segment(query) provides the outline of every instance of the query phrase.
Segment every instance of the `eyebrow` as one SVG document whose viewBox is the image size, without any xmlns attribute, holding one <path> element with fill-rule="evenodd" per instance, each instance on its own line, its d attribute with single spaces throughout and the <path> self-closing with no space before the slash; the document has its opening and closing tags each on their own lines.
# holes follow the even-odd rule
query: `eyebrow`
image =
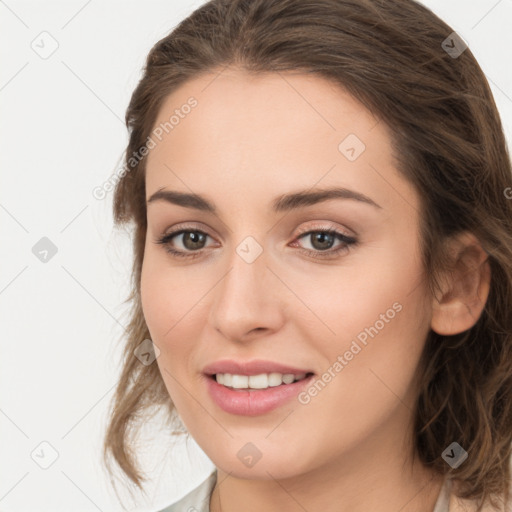
<svg viewBox="0 0 512 512">
<path fill-rule="evenodd" d="M 366 195 L 346 188 L 336 187 L 335 188 L 311 190 L 305 190 L 279 196 L 275 198 L 272 204 L 273 211 L 277 213 L 281 212 L 285 212 L 316 204 L 333 199 L 349 199 L 358 201 L 372 206 L 379 209 L 383 208 Z M 158 201 L 163 201 L 184 207 L 217 214 L 217 210 L 215 205 L 202 196 L 197 194 L 174 191 L 161 188 L 151 195 L 147 202 L 149 204 Z"/>
</svg>

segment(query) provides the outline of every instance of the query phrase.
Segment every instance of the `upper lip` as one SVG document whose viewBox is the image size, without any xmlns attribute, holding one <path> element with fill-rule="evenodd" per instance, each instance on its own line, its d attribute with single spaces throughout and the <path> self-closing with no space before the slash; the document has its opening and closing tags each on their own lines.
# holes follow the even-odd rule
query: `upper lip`
<svg viewBox="0 0 512 512">
<path fill-rule="evenodd" d="M 203 374 L 212 375 L 219 373 L 224 373 L 244 375 L 250 376 L 265 373 L 271 373 L 292 374 L 296 375 L 304 373 L 313 373 L 311 370 L 294 367 L 271 361 L 261 360 L 244 361 L 228 360 L 220 360 L 207 365 L 203 369 Z"/>
</svg>

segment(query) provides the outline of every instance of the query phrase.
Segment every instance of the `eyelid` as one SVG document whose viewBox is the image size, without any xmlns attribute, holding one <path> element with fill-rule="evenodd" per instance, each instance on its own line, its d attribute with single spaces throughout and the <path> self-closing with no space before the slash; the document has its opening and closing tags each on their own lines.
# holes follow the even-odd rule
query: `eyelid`
<svg viewBox="0 0 512 512">
<path fill-rule="evenodd" d="M 198 225 L 179 224 L 170 231 L 164 233 L 159 239 L 161 240 L 165 239 L 169 239 L 170 244 L 170 239 L 174 239 L 178 237 L 187 232 L 196 232 L 204 234 L 211 239 L 214 243 L 208 246 L 196 251 L 179 251 L 185 254 L 189 254 L 200 253 L 210 248 L 215 247 L 216 241 L 215 237 L 210 234 L 208 230 L 203 228 Z"/>
<path fill-rule="evenodd" d="M 321 222 L 323 221 L 312 221 L 315 223 L 306 227 L 299 228 L 295 238 L 297 238 L 301 235 L 309 233 L 312 231 L 323 230 L 327 231 L 331 230 L 340 231 L 345 236 L 349 238 L 357 238 L 357 234 L 352 231 L 345 228 L 341 228 L 329 221 Z M 171 231 L 165 231 L 162 236 L 163 237 L 171 234 L 176 235 L 182 231 L 186 230 L 203 232 L 215 240 L 215 237 L 209 232 L 208 228 L 204 228 L 201 224 L 194 224 L 182 223 L 182 224 L 175 225 Z"/>
<path fill-rule="evenodd" d="M 169 230 L 165 230 L 161 236 L 164 237 L 170 235 L 176 235 L 181 232 L 185 231 L 202 232 L 209 236 L 211 238 L 215 238 L 210 232 L 208 228 L 203 227 L 203 225 L 199 224 L 193 224 L 181 223 L 174 226 Z"/>
<path fill-rule="evenodd" d="M 312 231 L 332 231 L 330 230 L 338 231 L 342 234 L 348 238 L 355 238 L 358 236 L 354 232 L 350 232 L 346 228 L 342 228 L 332 223 L 320 223 L 323 221 L 315 221 L 317 222 L 321 222 L 305 228 L 299 228 L 297 236 L 302 235 L 308 233 Z"/>
</svg>

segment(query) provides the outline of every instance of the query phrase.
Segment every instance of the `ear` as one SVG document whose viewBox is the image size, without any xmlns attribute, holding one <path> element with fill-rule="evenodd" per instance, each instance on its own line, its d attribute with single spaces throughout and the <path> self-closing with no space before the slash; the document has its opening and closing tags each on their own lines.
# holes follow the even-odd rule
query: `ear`
<svg viewBox="0 0 512 512">
<path fill-rule="evenodd" d="M 432 330 L 441 335 L 454 335 L 470 329 L 478 320 L 484 308 L 489 293 L 491 272 L 487 254 L 475 236 L 470 233 L 465 232 L 450 240 L 449 250 L 453 264 L 451 270 L 443 273 L 441 277 L 442 289 L 438 296 L 433 299 L 433 305 L 431 324 Z"/>
</svg>

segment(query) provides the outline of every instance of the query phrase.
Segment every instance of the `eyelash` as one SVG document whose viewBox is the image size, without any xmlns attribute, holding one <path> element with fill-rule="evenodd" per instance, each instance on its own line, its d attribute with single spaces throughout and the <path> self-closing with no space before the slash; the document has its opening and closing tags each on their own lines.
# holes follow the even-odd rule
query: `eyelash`
<svg viewBox="0 0 512 512">
<path fill-rule="evenodd" d="M 316 228 L 300 233 L 296 240 L 298 240 L 312 234 L 317 233 L 327 234 L 335 236 L 343 243 L 339 248 L 334 250 L 330 249 L 325 251 L 302 249 L 302 252 L 309 256 L 319 259 L 326 258 L 332 258 L 343 252 L 348 250 L 353 246 L 357 244 L 357 240 L 331 228 L 324 229 Z M 203 235 L 210 236 L 209 234 L 201 230 L 195 229 L 191 227 L 186 227 L 166 234 L 156 240 L 155 243 L 163 245 L 165 250 L 173 256 L 181 258 L 188 258 L 193 259 L 201 256 L 202 249 L 195 251 L 184 252 L 173 249 L 168 243 L 176 236 L 186 233 L 198 233 Z"/>
</svg>

